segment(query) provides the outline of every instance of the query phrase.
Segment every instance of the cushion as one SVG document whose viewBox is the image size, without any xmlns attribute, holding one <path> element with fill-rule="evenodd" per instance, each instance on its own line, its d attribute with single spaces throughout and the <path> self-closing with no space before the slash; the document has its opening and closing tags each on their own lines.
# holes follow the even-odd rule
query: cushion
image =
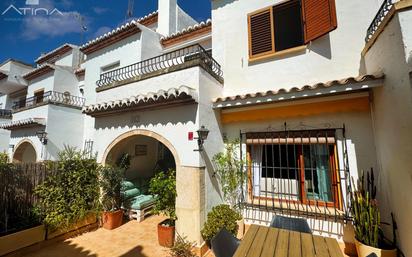
<svg viewBox="0 0 412 257">
<path fill-rule="evenodd" d="M 134 182 L 133 184 L 131 181 L 126 181 L 126 180 L 122 182 L 122 190 L 124 191 L 135 188 Z"/>
<path fill-rule="evenodd" d="M 132 199 L 131 205 L 131 209 L 140 210 L 145 208 L 149 206 L 154 203 L 155 200 L 153 196 L 151 195 L 140 195 Z"/>
<path fill-rule="evenodd" d="M 122 192 L 124 199 L 128 199 L 133 198 L 140 195 L 140 190 L 137 188 L 133 188 Z"/>
</svg>

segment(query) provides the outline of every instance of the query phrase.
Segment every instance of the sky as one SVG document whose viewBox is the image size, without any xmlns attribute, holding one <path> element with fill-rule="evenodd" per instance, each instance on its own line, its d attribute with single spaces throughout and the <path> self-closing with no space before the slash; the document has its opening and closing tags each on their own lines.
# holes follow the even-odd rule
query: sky
<svg viewBox="0 0 412 257">
<path fill-rule="evenodd" d="M 52 50 L 65 43 L 80 45 L 101 35 L 124 23 L 128 7 L 128 0 L 1 0 L 0 5 L 0 63 L 10 58 L 16 59 L 33 65 L 35 60 L 42 53 Z M 200 22 L 210 18 L 211 10 L 211 0 L 178 0 L 179 6 L 195 19 Z M 142 17 L 156 10 L 158 0 L 134 0 L 133 17 Z"/>
</svg>

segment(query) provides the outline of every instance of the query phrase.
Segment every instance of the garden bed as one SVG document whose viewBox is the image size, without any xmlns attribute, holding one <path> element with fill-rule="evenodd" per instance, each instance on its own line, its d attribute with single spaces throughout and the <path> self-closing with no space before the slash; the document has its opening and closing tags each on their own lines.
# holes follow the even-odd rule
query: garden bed
<svg viewBox="0 0 412 257">
<path fill-rule="evenodd" d="M 35 227 L 4 236 L 0 238 L 0 256 L 17 250 L 26 247 L 40 242 L 45 240 L 46 234 L 46 230 L 44 224 L 39 226 Z"/>
</svg>

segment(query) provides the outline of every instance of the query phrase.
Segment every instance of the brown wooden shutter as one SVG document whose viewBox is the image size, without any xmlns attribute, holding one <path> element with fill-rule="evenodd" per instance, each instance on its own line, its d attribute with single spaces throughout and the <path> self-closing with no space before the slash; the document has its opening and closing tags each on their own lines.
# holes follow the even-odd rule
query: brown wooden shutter
<svg viewBox="0 0 412 257">
<path fill-rule="evenodd" d="M 335 0 L 302 0 L 302 14 L 304 25 L 305 44 L 312 41 L 328 33 L 337 28 L 337 20 L 336 15 Z"/>
<path fill-rule="evenodd" d="M 248 15 L 249 42 L 249 57 L 254 58 L 272 53 L 275 51 L 274 40 L 273 17 L 273 10 L 271 7 L 263 10 L 258 11 Z"/>
</svg>

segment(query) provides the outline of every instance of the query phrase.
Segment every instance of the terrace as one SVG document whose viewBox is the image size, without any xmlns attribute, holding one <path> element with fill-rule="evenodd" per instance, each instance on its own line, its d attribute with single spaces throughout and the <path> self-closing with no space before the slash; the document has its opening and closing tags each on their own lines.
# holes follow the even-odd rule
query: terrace
<svg viewBox="0 0 412 257">
<path fill-rule="evenodd" d="M 12 111 L 10 110 L 4 109 L 0 109 L 0 119 L 11 119 L 12 117 Z"/>
</svg>

